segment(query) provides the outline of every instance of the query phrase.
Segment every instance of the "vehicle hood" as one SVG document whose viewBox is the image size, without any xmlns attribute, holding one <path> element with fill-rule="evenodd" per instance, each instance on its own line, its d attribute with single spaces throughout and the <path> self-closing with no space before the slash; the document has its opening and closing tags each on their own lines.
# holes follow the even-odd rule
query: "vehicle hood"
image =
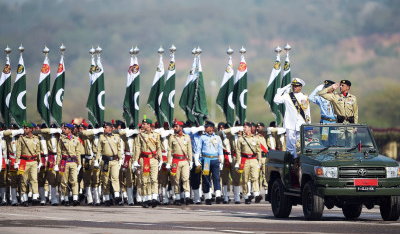
<svg viewBox="0 0 400 234">
<path fill-rule="evenodd" d="M 370 154 L 366 156 L 362 153 L 341 152 L 337 156 L 333 153 L 322 154 L 314 156 L 308 157 L 314 161 L 315 165 L 340 167 L 341 166 L 388 166 L 390 167 L 399 166 L 399 163 L 393 159 L 379 154 Z"/>
</svg>

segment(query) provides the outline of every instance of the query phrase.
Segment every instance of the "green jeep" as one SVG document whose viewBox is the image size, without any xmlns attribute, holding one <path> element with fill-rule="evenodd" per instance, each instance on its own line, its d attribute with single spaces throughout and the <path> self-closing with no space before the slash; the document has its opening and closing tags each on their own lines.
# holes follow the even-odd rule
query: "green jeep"
<svg viewBox="0 0 400 234">
<path fill-rule="evenodd" d="M 304 216 L 308 220 L 321 220 L 324 208 L 331 209 L 336 206 L 342 209 L 344 216 L 348 219 L 355 219 L 360 216 L 363 205 L 368 209 L 372 209 L 375 205 L 379 205 L 382 218 L 386 221 L 395 221 L 399 219 L 400 213 L 400 168 L 398 162 L 385 156 L 380 155 L 372 134 L 368 126 L 359 124 L 310 124 L 301 126 L 300 139 L 297 152 L 300 160 L 295 160 L 289 152 L 270 150 L 267 155 L 266 170 L 266 177 L 269 185 L 267 199 L 271 204 L 274 216 L 278 218 L 285 218 L 289 216 L 293 205 L 302 204 Z"/>
</svg>

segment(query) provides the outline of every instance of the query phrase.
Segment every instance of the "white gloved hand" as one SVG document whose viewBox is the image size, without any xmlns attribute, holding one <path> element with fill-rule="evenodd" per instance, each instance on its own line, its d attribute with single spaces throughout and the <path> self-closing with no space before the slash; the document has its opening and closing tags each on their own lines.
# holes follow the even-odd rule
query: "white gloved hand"
<svg viewBox="0 0 400 234">
<path fill-rule="evenodd" d="M 324 84 L 322 84 L 318 86 L 315 88 L 320 91 L 324 89 Z"/>
<path fill-rule="evenodd" d="M 234 134 L 240 131 L 243 131 L 243 126 L 237 126 L 235 127 L 231 127 L 231 133 Z"/>
<path fill-rule="evenodd" d="M 224 164 L 222 163 L 220 163 L 219 166 L 220 171 L 224 170 L 223 169 Z"/>
<path fill-rule="evenodd" d="M 131 136 L 139 133 L 140 132 L 136 129 L 130 129 L 126 130 L 126 137 L 130 137 Z"/>
<path fill-rule="evenodd" d="M 162 159 L 161 161 L 160 159 L 158 166 L 158 170 L 160 171 L 162 167 L 163 163 Z"/>
<path fill-rule="evenodd" d="M 140 166 L 137 161 L 134 161 L 132 165 L 134 167 L 137 169 L 138 168 L 140 168 Z"/>
<path fill-rule="evenodd" d="M 259 170 L 261 168 L 261 164 L 259 164 L 257 166 Z"/>
<path fill-rule="evenodd" d="M 189 170 L 192 170 L 193 166 L 193 162 L 190 161 L 189 164 Z"/>
<path fill-rule="evenodd" d="M 37 168 L 38 172 L 39 172 L 42 166 L 42 162 L 39 162 Z"/>
<path fill-rule="evenodd" d="M 135 173 L 136 169 L 135 165 L 132 164 L 131 169 L 133 173 L 134 171 Z"/>
<path fill-rule="evenodd" d="M 6 165 L 8 165 L 9 161 L 9 159 L 4 159 Z"/>
<path fill-rule="evenodd" d="M 17 135 L 24 134 L 24 130 L 23 129 L 20 129 L 16 130 L 12 130 L 12 137 L 13 137 Z"/>
<path fill-rule="evenodd" d="M 205 131 L 205 130 L 204 126 L 201 126 L 197 127 L 192 127 L 192 133 L 194 134 L 201 131 Z"/>
<path fill-rule="evenodd" d="M 19 169 L 19 163 L 14 163 L 14 169 L 17 170 Z"/>
<path fill-rule="evenodd" d="M 292 84 L 290 83 L 284 87 L 283 88 L 285 91 L 289 89 L 290 90 L 292 86 Z"/>
<path fill-rule="evenodd" d="M 201 166 L 201 164 L 199 158 L 199 154 L 194 154 L 194 163 L 196 167 Z"/>
<path fill-rule="evenodd" d="M 61 134 L 62 132 L 63 131 L 59 128 L 50 128 L 50 132 L 49 130 L 50 134 L 54 134 L 58 133 Z"/>
<path fill-rule="evenodd" d="M 224 164 L 224 159 L 225 159 L 223 154 L 221 155 L 219 155 L 219 162 L 223 164 Z"/>
<path fill-rule="evenodd" d="M 166 169 L 169 170 L 171 170 L 171 166 L 168 162 L 166 165 Z"/>
<path fill-rule="evenodd" d="M 120 169 L 123 164 L 123 160 L 121 158 L 119 161 L 119 165 Z"/>
<path fill-rule="evenodd" d="M 94 168 L 99 168 L 99 164 L 98 160 L 94 160 Z"/>
<path fill-rule="evenodd" d="M 228 159 L 229 163 L 232 163 L 232 157 L 231 153 L 229 153 L 228 157 L 229 161 Z"/>
<path fill-rule="evenodd" d="M 56 172 L 60 171 L 59 170 L 59 169 L 58 165 L 54 165 L 54 169 L 52 169 Z"/>
<path fill-rule="evenodd" d="M 240 166 L 239 168 L 239 164 L 236 163 L 234 167 L 235 167 L 236 170 L 239 170 Z"/>
<path fill-rule="evenodd" d="M 104 132 L 104 128 L 102 126 L 101 128 L 95 129 L 93 129 L 93 132 L 95 135 L 99 133 L 103 133 Z"/>
<path fill-rule="evenodd" d="M 174 133 L 174 130 L 165 130 L 160 133 L 162 138 L 164 138 Z"/>
<path fill-rule="evenodd" d="M 77 170 L 78 174 L 80 171 L 82 166 L 80 165 L 78 165 Z"/>
</svg>

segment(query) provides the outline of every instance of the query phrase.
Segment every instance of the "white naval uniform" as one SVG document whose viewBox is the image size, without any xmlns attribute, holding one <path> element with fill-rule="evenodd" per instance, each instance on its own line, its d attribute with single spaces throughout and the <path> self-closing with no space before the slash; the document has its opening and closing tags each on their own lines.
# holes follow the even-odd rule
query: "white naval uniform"
<svg viewBox="0 0 400 234">
<path fill-rule="evenodd" d="M 300 126 L 306 123 L 311 123 L 311 118 L 309 105 L 308 96 L 302 93 L 293 93 L 299 103 L 308 107 L 304 111 L 307 122 L 304 119 L 297 110 L 293 103 L 289 93 L 284 92 L 288 89 L 290 89 L 291 84 L 290 84 L 282 88 L 278 88 L 277 93 L 274 98 L 274 102 L 277 104 L 285 104 L 285 115 L 283 125 L 283 127 L 287 129 L 286 134 L 287 132 L 287 141 L 286 145 L 287 149 L 295 158 L 297 157 L 296 148 L 296 142 L 300 137 Z"/>
</svg>

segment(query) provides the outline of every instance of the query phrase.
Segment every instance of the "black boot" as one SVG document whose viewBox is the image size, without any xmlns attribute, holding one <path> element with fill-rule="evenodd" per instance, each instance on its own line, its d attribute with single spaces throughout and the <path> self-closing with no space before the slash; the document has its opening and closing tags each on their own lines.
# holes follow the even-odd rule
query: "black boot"
<svg viewBox="0 0 400 234">
<path fill-rule="evenodd" d="M 107 200 L 104 202 L 106 207 L 109 207 L 111 204 L 110 200 Z"/>
<path fill-rule="evenodd" d="M 152 208 L 153 208 L 157 207 L 158 203 L 159 202 L 155 199 L 152 199 Z"/>
<path fill-rule="evenodd" d="M 245 199 L 245 204 L 251 204 L 251 200 L 249 199 Z"/>
<path fill-rule="evenodd" d="M 211 199 L 206 199 L 206 205 L 212 205 L 212 203 Z"/>
<path fill-rule="evenodd" d="M 190 199 L 189 198 L 185 198 L 185 201 L 186 205 L 192 204 L 190 202 Z"/>
<path fill-rule="evenodd" d="M 221 197 L 216 197 L 216 204 L 221 204 L 222 203 L 224 199 Z"/>
<path fill-rule="evenodd" d="M 79 201 L 77 200 L 73 200 L 73 206 L 75 206 L 79 205 Z"/>
<path fill-rule="evenodd" d="M 180 200 L 175 200 L 173 204 L 178 206 L 182 205 L 181 204 Z"/>
<path fill-rule="evenodd" d="M 259 195 L 255 197 L 255 203 L 260 203 L 261 199 L 262 201 L 262 197 L 263 196 Z"/>
<path fill-rule="evenodd" d="M 70 206 L 70 205 L 69 201 L 64 201 L 64 206 Z"/>
<path fill-rule="evenodd" d="M 144 201 L 146 202 L 142 202 L 142 207 L 145 208 L 149 208 L 148 201 Z"/>
</svg>

